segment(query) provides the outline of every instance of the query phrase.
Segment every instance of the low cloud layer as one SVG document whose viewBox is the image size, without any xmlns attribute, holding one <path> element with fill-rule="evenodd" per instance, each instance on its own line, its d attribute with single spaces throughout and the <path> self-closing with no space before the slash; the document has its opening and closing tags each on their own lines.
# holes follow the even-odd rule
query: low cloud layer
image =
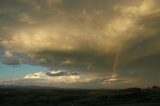
<svg viewBox="0 0 160 106">
<path fill-rule="evenodd" d="M 63 88 L 61 87 L 68 88 L 95 88 L 93 89 L 100 88 L 113 88 L 115 87 L 120 88 L 129 87 L 133 87 L 133 85 L 131 85 L 131 81 L 132 83 L 132 84 L 137 82 L 138 81 L 134 79 L 122 78 L 121 76 L 121 78 L 114 75 L 112 76 L 101 76 L 101 77 L 97 75 L 93 75 L 87 74 L 88 75 L 73 72 L 57 71 L 52 71 L 48 72 L 38 72 L 30 74 L 24 76 L 24 78 L 20 78 L 9 80 L 2 80 L 0 81 L 0 85 L 6 86 L 7 85 L 25 86 L 45 86 L 54 87 L 58 87 Z"/>
<path fill-rule="evenodd" d="M 117 1 L 105 0 L 95 0 L 91 1 L 81 0 L 73 1 L 75 0 L 36 0 L 32 1 L 28 0 L 16 0 L 10 4 L 8 9 L 7 0 L 0 3 L 1 7 L 0 8 L 1 24 L 2 22 L 0 33 L 0 47 L 4 49 L 3 59 L 2 63 L 15 65 L 16 64 L 20 64 L 40 65 L 46 67 L 50 70 L 66 70 L 71 72 L 73 71 L 76 73 L 69 73 L 64 72 L 58 73 L 46 73 L 44 74 L 51 77 L 65 75 L 63 76 L 68 77 L 72 74 L 76 75 L 80 72 L 88 74 L 91 73 L 100 77 L 106 78 L 106 76 L 115 77 L 104 80 L 105 83 L 117 81 L 124 82 L 128 81 L 129 76 L 135 81 L 141 80 L 145 80 L 151 83 L 159 84 L 159 82 L 151 79 L 155 77 L 158 79 L 159 75 L 160 43 L 160 27 L 160 8 L 158 0 L 136 0 L 132 1 L 124 0 Z M 137 85 L 146 85 L 146 83 L 138 84 L 141 82 L 137 82 Z M 17 58 L 13 54 L 21 54 Z M 124 79 L 115 79 L 119 77 Z M 24 7 L 22 11 L 22 6 Z"/>
<path fill-rule="evenodd" d="M 75 72 L 69 73 L 61 71 L 52 71 L 50 72 L 39 72 L 31 74 L 25 76 L 24 79 L 35 79 L 48 80 L 50 82 L 58 84 L 64 84 L 62 83 L 67 84 L 69 84 L 81 82 L 87 82 L 91 80 L 89 79 L 80 79 L 80 75 L 79 77 L 78 73 L 73 73 Z"/>
</svg>

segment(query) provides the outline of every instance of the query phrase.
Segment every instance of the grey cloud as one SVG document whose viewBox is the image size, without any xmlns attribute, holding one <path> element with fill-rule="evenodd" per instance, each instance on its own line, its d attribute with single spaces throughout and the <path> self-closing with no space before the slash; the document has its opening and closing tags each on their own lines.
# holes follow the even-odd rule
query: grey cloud
<svg viewBox="0 0 160 106">
<path fill-rule="evenodd" d="M 50 72 L 46 72 L 46 75 L 51 76 L 67 76 L 74 75 L 78 75 L 78 73 L 76 72 L 67 72 L 62 71 L 54 73 Z"/>
<path fill-rule="evenodd" d="M 2 51 L 1 57 L 1 61 L 3 64 L 12 65 L 19 65 L 20 63 L 18 57 L 16 55 L 9 51 L 5 51 L 4 54 Z M 1 50 L 3 50 L 2 48 Z"/>
<path fill-rule="evenodd" d="M 155 59 L 157 59 L 153 57 L 156 55 L 158 59 L 159 57 L 160 49 L 160 42 L 159 44 L 160 39 L 159 34 L 160 34 L 159 23 L 160 20 L 158 19 L 160 18 L 158 14 L 160 13 L 158 12 L 141 17 L 140 19 L 137 23 L 138 25 L 143 27 L 143 29 L 142 31 L 138 31 L 138 33 L 136 32 L 137 28 L 132 28 L 135 29 L 133 33 L 132 32 L 133 36 L 137 36 L 145 35 L 141 37 L 132 38 L 134 39 L 129 40 L 128 44 L 130 44 L 127 48 L 121 55 L 121 59 L 122 61 L 124 60 L 123 58 L 127 56 L 128 60 L 131 60 L 131 62 L 135 60 L 151 56 L 151 58 Z"/>
<path fill-rule="evenodd" d="M 160 24 L 160 15 L 158 3 L 158 0 L 131 0 L 133 1 L 125 0 L 116 1 L 110 0 L 48 0 L 52 4 L 47 4 L 47 1 L 39 0 L 32 1 L 24 0 L 18 0 L 10 4 L 10 8 L 6 9 L 8 2 L 3 0 L 0 5 L 5 4 L 1 8 L 7 12 L 0 13 L 2 25 L 8 28 L 8 29 L 0 31 L 0 45 L 5 48 L 12 49 L 19 54 L 22 54 L 21 60 L 21 64 L 41 65 L 51 69 L 62 69 L 76 72 L 93 73 L 100 75 L 111 75 L 114 69 L 118 75 L 124 77 L 137 75 L 137 78 L 152 80 L 151 78 L 155 76 L 158 78 L 155 74 L 159 68 L 158 61 L 159 61 L 160 45 L 160 36 L 159 38 L 160 30 L 159 28 Z M 55 74 L 48 72 L 47 76 L 65 76 L 74 74 L 78 74 L 76 73 L 61 72 Z M 116 80 L 122 82 L 127 80 Z M 12 64 L 14 59 L 9 61 Z M 24 6 L 23 10 L 20 9 Z M 151 73 L 152 77 L 150 78 Z"/>
</svg>

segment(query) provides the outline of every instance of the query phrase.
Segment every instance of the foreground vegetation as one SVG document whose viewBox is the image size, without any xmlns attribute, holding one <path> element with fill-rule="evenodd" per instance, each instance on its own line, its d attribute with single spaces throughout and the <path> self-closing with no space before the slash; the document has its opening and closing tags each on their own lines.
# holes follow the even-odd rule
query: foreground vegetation
<svg viewBox="0 0 160 106">
<path fill-rule="evenodd" d="M 0 106 L 112 106 L 110 105 L 119 106 L 160 106 L 160 88 L 156 87 L 148 88 L 147 89 L 133 88 L 121 90 L 106 90 L 102 89 L 96 90 L 92 90 L 72 89 L 66 89 L 46 88 L 40 88 L 36 87 L 26 88 L 22 87 L 22 88 L 17 87 L 13 88 L 9 87 L 3 88 L 5 87 L 1 87 L 0 90 Z"/>
</svg>

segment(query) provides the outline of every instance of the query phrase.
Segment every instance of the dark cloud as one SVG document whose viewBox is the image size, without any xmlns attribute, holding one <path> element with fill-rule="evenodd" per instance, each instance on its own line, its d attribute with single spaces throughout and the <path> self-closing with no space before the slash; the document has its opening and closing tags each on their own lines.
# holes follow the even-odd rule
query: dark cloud
<svg viewBox="0 0 160 106">
<path fill-rule="evenodd" d="M 144 82 L 133 82 L 139 80 L 147 80 L 154 83 L 153 77 L 159 78 L 159 74 L 156 74 L 159 68 L 160 40 L 159 34 L 160 34 L 160 15 L 158 0 L 122 0 L 118 1 L 108 0 L 47 0 L 36 0 L 32 1 L 28 0 L 17 0 L 14 2 L 9 3 L 8 0 L 2 0 L 0 10 L 1 23 L 0 28 L 0 47 L 9 50 L 4 56 L 1 56 L 4 64 L 20 64 L 41 65 L 46 67 L 51 70 L 65 70 L 67 71 L 54 73 L 49 72 L 45 75 L 52 76 L 65 76 L 76 75 L 80 72 L 87 74 L 93 74 L 99 76 L 101 80 L 95 79 L 99 82 L 106 82 L 104 83 L 115 82 L 124 83 L 133 79 L 130 83 L 134 83 L 138 85 Z M 116 75 L 114 78 L 106 78 L 106 76 L 111 76 Z M 15 54 L 19 54 L 18 58 Z M 134 78 L 135 74 L 137 78 Z"/>
<path fill-rule="evenodd" d="M 7 51 L 3 51 L 5 52 L 1 52 L 1 63 L 9 65 L 19 65 L 20 63 L 17 56 L 12 53 L 13 52 Z M 2 51 L 4 50 L 2 49 L 1 49 Z"/>
<path fill-rule="evenodd" d="M 54 72 L 56 73 L 48 72 L 47 71 L 46 75 L 51 76 L 67 76 L 74 75 L 78 75 L 78 73 L 76 72 L 70 72 L 72 73 L 67 72 L 69 73 L 61 71 L 59 72 Z"/>
</svg>

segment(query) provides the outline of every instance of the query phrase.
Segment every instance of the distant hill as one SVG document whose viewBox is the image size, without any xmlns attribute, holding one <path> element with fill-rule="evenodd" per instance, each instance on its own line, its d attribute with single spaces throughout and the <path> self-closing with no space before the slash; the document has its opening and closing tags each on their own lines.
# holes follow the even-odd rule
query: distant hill
<svg viewBox="0 0 160 106">
<path fill-rule="evenodd" d="M 28 89 L 62 89 L 57 87 L 53 87 L 41 86 L 23 86 L 17 85 L 19 86 L 15 85 L 0 85 L 0 88 L 7 88 L 14 89 L 12 88 L 19 89 L 25 89 L 23 88 Z"/>
</svg>

